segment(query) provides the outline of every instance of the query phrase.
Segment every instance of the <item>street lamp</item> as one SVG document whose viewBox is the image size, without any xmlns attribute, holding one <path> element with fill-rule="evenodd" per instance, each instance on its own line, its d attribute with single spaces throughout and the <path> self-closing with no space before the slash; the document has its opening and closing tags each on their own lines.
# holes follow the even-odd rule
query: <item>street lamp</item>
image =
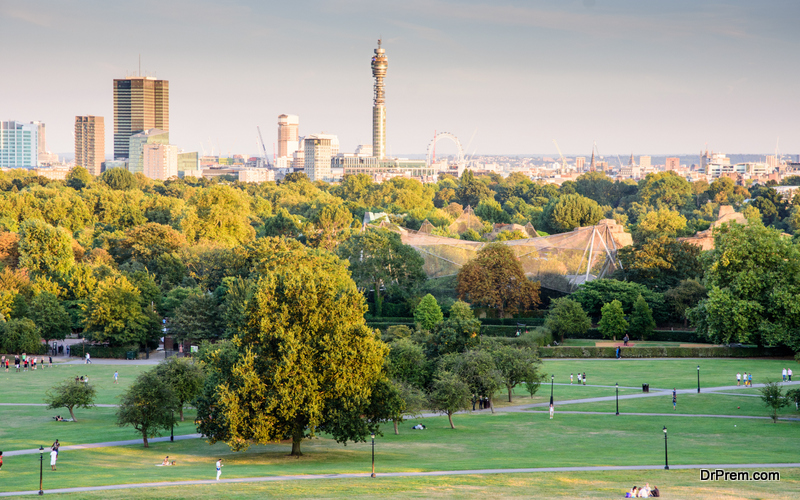
<svg viewBox="0 0 800 500">
<path fill-rule="evenodd" d="M 371 434 L 372 442 L 372 472 L 371 477 L 374 478 L 376 477 L 375 470 L 375 433 Z"/>
<path fill-rule="evenodd" d="M 170 440 L 172 442 L 174 442 L 174 410 L 175 409 L 171 410 L 171 421 Z"/>
<path fill-rule="evenodd" d="M 618 383 L 615 384 L 616 392 L 616 414 L 618 417 L 619 413 L 618 394 L 618 387 L 619 389 Z"/>
<path fill-rule="evenodd" d="M 697 369 L 697 392 L 699 395 L 700 391 L 700 367 L 698 364 Z"/>
<path fill-rule="evenodd" d="M 554 401 L 553 396 L 553 389 L 554 375 L 555 374 L 551 375 L 551 390 L 550 405 L 553 405 Z"/>
<path fill-rule="evenodd" d="M 40 456 L 40 486 L 39 495 L 43 495 L 42 483 L 43 481 L 43 446 L 40 445 L 40 450 L 39 448 Z"/>
<path fill-rule="evenodd" d="M 665 441 L 665 469 L 669 471 L 668 458 L 667 435 L 667 429 L 664 425 L 663 430 Z"/>
</svg>

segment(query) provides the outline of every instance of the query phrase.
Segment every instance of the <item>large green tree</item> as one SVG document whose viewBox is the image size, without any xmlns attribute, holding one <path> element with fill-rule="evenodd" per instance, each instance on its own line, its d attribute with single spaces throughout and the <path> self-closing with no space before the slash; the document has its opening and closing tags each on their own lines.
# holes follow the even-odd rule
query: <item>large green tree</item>
<svg viewBox="0 0 800 500">
<path fill-rule="evenodd" d="M 568 297 L 563 297 L 551 300 L 551 302 L 544 326 L 550 330 L 554 336 L 558 336 L 563 345 L 565 337 L 579 336 L 586 333 L 591 326 L 591 320 L 583 309 L 581 304 Z"/>
<path fill-rule="evenodd" d="M 414 310 L 414 318 L 417 324 L 424 330 L 430 330 L 443 320 L 443 314 L 435 298 L 430 294 L 426 294 Z"/>
<path fill-rule="evenodd" d="M 455 429 L 452 419 L 452 415 L 459 411 L 468 409 L 470 402 L 470 389 L 467 383 L 460 379 L 460 377 L 453 373 L 445 371 L 438 374 L 433 384 L 430 396 L 431 407 L 434 411 L 446 414 L 452 430 Z"/>
<path fill-rule="evenodd" d="M 191 359 L 187 358 L 180 358 L 173 356 L 161 363 L 156 368 L 156 372 L 161 378 L 165 382 L 171 387 L 178 404 L 180 417 L 180 421 L 184 420 L 183 410 L 185 405 L 191 402 L 199 395 L 202 388 L 205 376 L 202 367 Z"/>
<path fill-rule="evenodd" d="M 42 346 L 40 333 L 33 321 L 27 318 L 19 318 L 6 321 L 0 321 L 0 347 L 2 347 L 4 352 L 17 354 L 22 353 L 37 353 Z"/>
<path fill-rule="evenodd" d="M 578 227 L 589 226 L 597 224 L 603 217 L 603 211 L 596 201 L 577 194 L 567 194 L 551 200 L 544 208 L 542 215 L 542 221 L 547 225 L 547 230 L 553 233 L 560 233 L 570 231 Z"/>
<path fill-rule="evenodd" d="M 398 234 L 384 229 L 370 229 L 351 237 L 337 248 L 337 252 L 340 257 L 348 260 L 353 279 L 361 290 L 373 290 L 375 301 L 375 314 L 380 317 L 383 313 L 382 302 L 382 290 L 394 285 L 406 291 L 425 280 L 423 269 L 424 260 L 413 248 L 402 243 Z"/>
<path fill-rule="evenodd" d="M 471 170 L 466 169 L 460 178 L 458 186 L 456 190 L 456 197 L 462 206 L 471 206 L 476 207 L 482 199 L 492 197 L 492 191 L 485 183 L 480 180 L 475 178 Z"/>
<path fill-rule="evenodd" d="M 715 248 L 709 253 L 712 264 L 706 272 L 705 279 L 708 289 L 708 298 L 700 302 L 690 315 L 690 319 L 698 326 L 698 330 L 717 342 L 728 343 L 732 342 L 755 343 L 762 345 L 785 345 L 795 350 L 800 350 L 800 279 L 800 247 L 776 230 L 752 222 L 746 227 L 737 224 L 723 225 L 715 230 Z"/>
<path fill-rule="evenodd" d="M 653 319 L 652 313 L 643 296 L 639 295 L 634 304 L 632 313 L 630 317 L 629 331 L 633 334 L 638 334 L 642 341 L 643 341 L 653 333 L 656 325 Z"/>
<path fill-rule="evenodd" d="M 580 303 L 583 309 L 593 318 L 600 318 L 602 306 L 614 300 L 619 300 L 625 313 L 630 313 L 633 309 L 633 305 L 639 295 L 643 296 L 652 310 L 657 323 L 663 323 L 669 316 L 669 312 L 665 306 L 663 295 L 649 289 L 641 284 L 610 279 L 597 279 L 584 284 L 575 292 L 571 295 L 572 299 Z"/>
<path fill-rule="evenodd" d="M 363 418 L 369 404 L 373 385 L 380 379 L 382 366 L 388 349 L 366 325 L 363 318 L 366 308 L 363 295 L 359 293 L 343 262 L 327 252 L 308 249 L 296 241 L 271 239 L 266 242 L 274 247 L 258 265 L 259 276 L 247 309 L 245 330 L 233 338 L 234 353 L 221 349 L 209 354 L 207 366 L 220 373 L 209 377 L 212 387 L 198 403 L 199 429 L 213 442 L 224 441 L 235 450 L 245 450 L 251 443 L 260 444 L 292 439 L 292 455 L 301 456 L 301 441 L 324 431 L 340 442 L 364 440 L 377 427 Z"/>
<path fill-rule="evenodd" d="M 93 340 L 99 342 L 108 342 L 112 345 L 123 345 L 133 343 L 143 344 L 147 339 L 152 319 L 142 307 L 140 291 L 124 276 L 116 275 L 110 276 L 99 282 L 86 303 L 82 304 L 85 332 Z"/>
<path fill-rule="evenodd" d="M 71 245 L 71 238 L 67 231 L 52 226 L 42 220 L 36 219 L 29 219 L 20 224 L 18 249 L 19 253 L 19 267 L 27 268 L 30 273 L 55 277 L 66 276 L 75 263 L 74 256 Z"/>
<path fill-rule="evenodd" d="M 622 304 L 616 299 L 606 304 L 602 308 L 601 312 L 602 316 L 598 324 L 598 329 L 604 338 L 612 338 L 616 340 L 617 336 L 622 337 L 628 327 L 628 323 L 625 319 Z"/>
<path fill-rule="evenodd" d="M 46 340 L 63 340 L 71 331 L 71 321 L 70 316 L 62 304 L 55 295 L 49 292 L 41 292 L 32 299 L 29 309 L 29 316 L 33 318 L 39 330 L 41 337 Z"/>
<path fill-rule="evenodd" d="M 122 395 L 117 412 L 118 426 L 130 426 L 142 434 L 143 442 L 145 448 L 149 447 L 148 438 L 156 437 L 176 423 L 173 412 L 178 409 L 179 404 L 171 385 L 154 369 L 140 374 L 131 386 Z"/>
<path fill-rule="evenodd" d="M 701 250 L 698 246 L 667 236 L 658 236 L 620 249 L 617 254 L 623 269 L 614 275 L 645 286 L 652 290 L 665 291 L 676 286 L 683 280 L 701 278 L 704 272 L 704 268 L 700 258 Z"/>
<path fill-rule="evenodd" d="M 540 370 L 541 366 L 541 362 L 535 350 L 528 348 L 518 348 L 511 346 L 496 346 L 489 351 L 494 359 L 496 368 L 500 376 L 502 383 L 506 388 L 508 392 L 508 402 L 512 403 L 512 393 L 514 388 L 519 385 L 525 383 L 532 383 L 537 389 L 539 385 L 538 382 L 545 377 Z"/>
<path fill-rule="evenodd" d="M 503 318 L 507 312 L 511 313 L 537 306 L 540 302 L 539 295 L 540 286 L 538 282 L 531 282 L 525 275 L 522 265 L 509 247 L 500 243 L 493 243 L 482 248 L 473 259 L 468 262 L 459 270 L 458 277 L 457 292 L 460 299 L 467 300 L 471 303 L 495 309 L 499 317 Z"/>
<path fill-rule="evenodd" d="M 69 378 L 50 389 L 46 393 L 45 401 L 50 409 L 67 408 L 73 421 L 77 422 L 74 412 L 74 407 L 87 409 L 93 407 L 96 394 L 95 386 Z"/>
</svg>

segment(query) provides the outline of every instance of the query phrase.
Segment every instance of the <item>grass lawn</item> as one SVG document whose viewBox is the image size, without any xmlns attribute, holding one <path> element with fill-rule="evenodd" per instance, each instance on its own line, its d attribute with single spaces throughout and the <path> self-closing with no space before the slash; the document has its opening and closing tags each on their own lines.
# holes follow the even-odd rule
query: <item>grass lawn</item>
<svg viewBox="0 0 800 500">
<path fill-rule="evenodd" d="M 735 376 L 737 372 L 753 373 L 753 383 L 762 383 L 768 380 L 781 380 L 781 370 L 795 361 L 787 359 L 750 359 L 710 358 L 670 359 L 658 358 L 636 359 L 591 359 L 543 359 L 543 371 L 548 374 L 554 374 L 556 382 L 569 382 L 569 373 L 586 372 L 588 384 L 613 385 L 618 382 L 621 386 L 640 387 L 644 383 L 649 383 L 652 388 L 672 388 L 687 389 L 697 386 L 697 365 L 701 366 L 700 373 L 701 388 L 736 384 Z"/>
<path fill-rule="evenodd" d="M 419 419 L 429 428 L 424 431 L 411 431 L 411 422 L 403 423 L 399 437 L 389 433 L 376 439 L 376 461 L 378 471 L 415 471 L 564 466 L 662 464 L 664 458 L 662 426 L 669 427 L 670 464 L 795 462 L 800 441 L 797 423 L 744 420 L 734 422 L 723 419 L 560 414 L 552 421 L 545 414 L 519 413 L 454 415 L 455 430 L 449 429 L 446 417 Z M 46 472 L 46 483 L 57 478 L 59 487 L 213 478 L 213 461 L 220 457 L 225 459 L 224 475 L 228 478 L 296 474 L 322 474 L 367 472 L 370 464 L 370 445 L 366 443 L 340 445 L 326 437 L 303 442 L 304 456 L 298 459 L 289 457 L 290 443 L 251 447 L 247 453 L 233 453 L 223 444 L 209 445 L 201 439 L 167 443 L 153 443 L 149 449 L 132 446 L 61 452 L 58 472 Z M 32 489 L 38 480 L 38 456 L 8 457 L 3 469 L 2 491 Z M 165 455 L 178 461 L 176 467 L 154 467 Z M 638 473 L 629 477 L 642 478 Z"/>
<path fill-rule="evenodd" d="M 78 365 L 58 363 L 53 367 L 16 373 L 12 364 L 8 373 L 4 371 L 0 372 L 0 403 L 43 403 L 46 391 L 67 378 L 73 379 L 77 376 L 88 376 L 90 384 L 94 386 L 97 392 L 96 404 L 118 404 L 117 397 L 129 387 L 140 373 L 152 369 L 155 365 L 104 365 L 94 364 L 86 365 L 82 364 Z M 119 384 L 113 384 L 113 375 L 116 369 L 119 373 Z"/>
<path fill-rule="evenodd" d="M 443 477 L 370 478 L 235 484 L 220 484 L 94 492 L 51 496 L 55 498 L 129 500 L 144 498 L 178 499 L 189 498 L 202 500 L 223 498 L 240 499 L 281 498 L 289 499 L 310 498 L 453 498 L 460 499 L 489 498 L 578 498 L 597 499 L 620 498 L 634 485 L 642 486 L 646 482 L 659 487 L 663 497 L 695 500 L 741 499 L 794 500 L 800 487 L 800 469 L 780 469 L 782 479 L 778 482 L 701 482 L 697 470 L 643 471 L 474 475 Z"/>
<path fill-rule="evenodd" d="M 623 400 L 619 400 L 620 412 L 643 413 L 668 413 L 730 415 L 762 416 L 767 417 L 770 413 L 760 398 L 731 394 L 679 394 L 677 398 L 677 410 L 673 410 L 671 393 L 661 396 L 655 396 Z M 565 404 L 559 408 L 568 411 L 599 411 L 604 412 L 615 411 L 615 401 L 593 403 Z M 800 418 L 800 414 L 793 405 L 783 408 L 778 412 L 779 416 Z"/>
<path fill-rule="evenodd" d="M 512 403 L 508 403 L 508 397 L 507 390 L 504 389 L 496 394 L 493 400 L 496 409 L 513 406 L 549 402 L 550 392 L 550 382 L 542 384 L 532 398 L 531 398 L 524 385 L 516 386 L 513 391 L 513 399 Z M 595 397 L 610 396 L 614 396 L 614 388 L 595 387 L 587 386 L 579 386 L 576 380 L 574 385 L 554 385 L 554 392 L 558 394 L 560 399 L 578 399 Z M 627 394 L 636 394 L 641 392 L 641 390 L 633 389 L 620 388 L 620 395 Z"/>
</svg>

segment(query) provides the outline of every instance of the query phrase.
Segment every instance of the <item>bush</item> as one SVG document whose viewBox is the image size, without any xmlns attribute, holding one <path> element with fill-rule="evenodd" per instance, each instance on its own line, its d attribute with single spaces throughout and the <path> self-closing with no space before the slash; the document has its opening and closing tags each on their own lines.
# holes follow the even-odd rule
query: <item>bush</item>
<svg viewBox="0 0 800 500">
<path fill-rule="evenodd" d="M 113 347 L 101 344 L 93 344 L 86 342 L 70 346 L 70 352 L 72 356 L 85 357 L 85 353 L 89 353 L 92 358 L 126 359 L 127 352 L 133 351 L 138 355 L 139 349 L 139 345 L 132 345 Z"/>
<path fill-rule="evenodd" d="M 715 358 L 724 357 L 741 358 L 774 357 L 785 356 L 789 351 L 785 348 L 758 348 L 736 347 L 622 347 L 622 358 L 656 358 L 665 357 L 688 358 Z M 539 349 L 540 358 L 614 358 L 616 347 L 558 347 L 544 347 Z"/>
<path fill-rule="evenodd" d="M 655 330 L 647 341 L 670 342 L 697 343 L 704 343 L 707 341 L 700 338 L 695 331 L 681 330 Z M 603 340 L 604 338 L 597 328 L 590 328 L 584 335 L 573 335 L 567 338 L 576 339 L 592 339 Z"/>
</svg>

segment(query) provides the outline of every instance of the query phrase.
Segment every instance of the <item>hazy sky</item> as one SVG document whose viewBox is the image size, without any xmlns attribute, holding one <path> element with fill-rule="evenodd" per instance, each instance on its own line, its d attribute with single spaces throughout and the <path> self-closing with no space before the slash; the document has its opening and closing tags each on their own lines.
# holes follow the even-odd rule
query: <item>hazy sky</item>
<svg viewBox="0 0 800 500">
<path fill-rule="evenodd" d="M 106 154 L 112 154 L 113 112 L 112 80 L 136 73 L 140 53 L 144 72 L 170 81 L 170 142 L 188 150 L 256 154 L 256 125 L 260 125 L 271 156 L 279 113 L 299 114 L 301 135 L 325 131 L 339 136 L 343 152 L 352 152 L 359 143 L 371 143 L 372 77 L 369 63 L 378 38 L 382 36 L 389 62 L 386 84 L 388 154 L 423 154 L 436 130 L 456 134 L 469 154 L 555 154 L 554 138 L 565 154 L 590 154 L 595 139 L 601 154 L 688 154 L 706 147 L 728 153 L 772 153 L 779 137 L 781 153 L 800 154 L 800 1 L 724 1 L 490 0 L 339 0 L 321 1 L 192 0 L 84 1 L 0 0 L 0 69 L 0 120 L 45 121 L 49 150 L 71 154 L 74 115 L 94 114 L 106 117 Z M 450 153 L 453 147 L 441 142 L 436 151 Z"/>
</svg>

